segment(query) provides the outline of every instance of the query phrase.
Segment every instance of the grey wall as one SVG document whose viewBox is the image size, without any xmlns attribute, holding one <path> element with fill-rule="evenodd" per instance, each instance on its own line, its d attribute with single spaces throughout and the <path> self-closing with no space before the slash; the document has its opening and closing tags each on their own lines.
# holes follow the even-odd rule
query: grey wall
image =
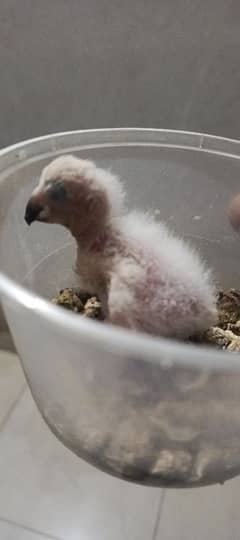
<svg viewBox="0 0 240 540">
<path fill-rule="evenodd" d="M 195 130 L 235 137 L 240 137 L 240 75 L 239 62 L 240 40 L 240 0 L 7 0 L 0 1 L 0 147 L 22 139 L 54 131 L 82 128 L 129 126 L 162 127 Z"/>
</svg>

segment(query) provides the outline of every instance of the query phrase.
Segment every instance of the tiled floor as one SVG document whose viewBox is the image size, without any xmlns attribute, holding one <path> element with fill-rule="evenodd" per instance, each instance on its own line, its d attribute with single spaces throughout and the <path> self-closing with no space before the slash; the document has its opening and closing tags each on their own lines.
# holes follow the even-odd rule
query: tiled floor
<svg viewBox="0 0 240 540">
<path fill-rule="evenodd" d="M 203 540 L 240 540 L 240 516 L 239 509 L 240 479 L 229 482 L 225 486 L 186 491 L 166 491 L 143 488 L 119 481 L 96 470 L 80 460 L 68 451 L 58 442 L 45 425 L 39 414 L 27 388 L 16 356 L 0 353 L 0 540 L 7 540 L 109 540 Z"/>
</svg>

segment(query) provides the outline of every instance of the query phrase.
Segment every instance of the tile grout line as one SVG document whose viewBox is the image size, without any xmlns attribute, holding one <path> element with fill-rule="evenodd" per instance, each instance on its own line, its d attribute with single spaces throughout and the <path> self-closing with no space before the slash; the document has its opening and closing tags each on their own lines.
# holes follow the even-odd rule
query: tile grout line
<svg viewBox="0 0 240 540">
<path fill-rule="evenodd" d="M 36 535 L 43 537 L 43 539 L 48 540 L 63 540 L 65 539 L 61 538 L 51 535 L 48 534 L 28 526 L 11 520 L 0 516 L 0 523 L 2 522 L 20 529 L 22 529 L 28 532 L 34 533 Z"/>
<path fill-rule="evenodd" d="M 65 539 L 48 534 L 28 526 L 0 516 L 0 522 L 2 522 L 23 530 L 33 533 L 42 537 L 46 540 L 63 540 Z M 25 394 L 28 388 L 26 381 L 22 388 L 17 397 L 12 404 L 0 425 L 0 434 L 1 434 L 8 422 L 11 416 L 15 410 L 17 406 Z"/>
<path fill-rule="evenodd" d="M 155 523 L 152 536 L 152 540 L 157 540 L 157 536 L 159 528 L 159 525 L 161 517 L 166 496 L 166 489 L 163 489 L 162 492 L 157 512 Z"/>
<path fill-rule="evenodd" d="M 1 423 L 0 424 L 0 433 L 3 431 L 10 418 L 16 407 L 19 403 L 21 400 L 27 389 L 27 385 L 25 382 L 24 385 L 16 398 L 11 405 Z"/>
</svg>

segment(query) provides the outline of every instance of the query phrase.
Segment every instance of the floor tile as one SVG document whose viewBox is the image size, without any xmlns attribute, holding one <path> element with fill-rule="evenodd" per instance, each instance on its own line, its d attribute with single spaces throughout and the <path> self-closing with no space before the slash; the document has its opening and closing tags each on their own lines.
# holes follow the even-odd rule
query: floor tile
<svg viewBox="0 0 240 540">
<path fill-rule="evenodd" d="M 22 528 L 14 524 L 4 522 L 0 520 L 0 536 L 1 540 L 52 540 L 51 538 L 33 531 L 30 531 Z"/>
<path fill-rule="evenodd" d="M 98 471 L 81 460 L 63 447 L 50 432 L 41 418 L 32 399 L 27 391 L 14 411 L 0 436 L 0 516 L 53 536 L 68 540 L 150 540 L 154 529 L 161 493 L 158 489 L 144 488 L 120 481 Z"/>
<path fill-rule="evenodd" d="M 16 355 L 1 351 L 0 352 L 0 430 L 2 423 L 5 419 L 13 405 L 16 401 L 20 395 L 26 383 L 24 377 L 23 372 L 18 359 Z"/>
<path fill-rule="evenodd" d="M 156 540 L 239 540 L 240 534 L 240 514 L 239 510 L 240 488 L 240 477 L 227 482 L 222 486 L 216 486 L 198 489 L 173 491 L 169 490 L 165 492 L 165 498 Z"/>
</svg>

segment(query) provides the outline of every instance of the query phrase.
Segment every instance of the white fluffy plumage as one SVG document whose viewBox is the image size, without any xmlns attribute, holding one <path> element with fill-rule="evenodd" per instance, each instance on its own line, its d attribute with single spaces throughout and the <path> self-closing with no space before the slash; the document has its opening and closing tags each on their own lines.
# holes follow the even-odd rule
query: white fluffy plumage
<svg viewBox="0 0 240 540">
<path fill-rule="evenodd" d="M 130 327 L 139 328 L 149 333 L 169 337 L 185 338 L 207 328 L 216 322 L 216 293 L 211 273 L 197 253 L 188 243 L 177 237 L 162 223 L 156 223 L 150 216 L 135 212 L 120 219 L 118 225 L 122 238 L 126 239 L 129 251 L 129 256 L 125 258 L 117 256 L 114 276 L 109 291 L 108 303 L 111 317 L 117 320 L 119 312 L 121 318 L 121 322 Z"/>
</svg>

